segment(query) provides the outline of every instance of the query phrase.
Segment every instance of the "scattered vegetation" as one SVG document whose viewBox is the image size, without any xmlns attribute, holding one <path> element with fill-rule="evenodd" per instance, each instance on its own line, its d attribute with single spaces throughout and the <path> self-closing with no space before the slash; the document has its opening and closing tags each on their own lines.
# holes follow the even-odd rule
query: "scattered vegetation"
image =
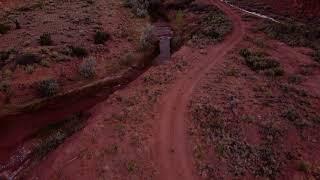
<svg viewBox="0 0 320 180">
<path fill-rule="evenodd" d="M 45 46 L 49 46 L 53 44 L 53 42 L 50 34 L 49 33 L 45 33 L 41 35 L 39 39 L 39 41 L 40 45 Z"/>
<path fill-rule="evenodd" d="M 127 0 L 123 0 L 123 3 L 125 7 L 131 8 L 132 12 L 137 16 L 140 17 L 144 17 L 148 15 L 149 15 L 149 11 L 151 14 L 152 10 L 155 10 L 160 4 L 160 0 Z"/>
<path fill-rule="evenodd" d="M 88 52 L 87 51 L 84 47 L 76 46 L 72 46 L 70 47 L 71 49 L 71 55 L 77 57 L 84 57 L 88 56 Z"/>
<path fill-rule="evenodd" d="M 108 39 L 109 41 L 110 35 L 106 32 L 99 31 L 95 33 L 94 38 L 94 43 L 97 44 L 104 44 Z"/>
<path fill-rule="evenodd" d="M 5 24 L 1 24 L 0 22 L 0 34 L 5 34 L 10 30 L 10 26 L 9 26 Z"/>
<path fill-rule="evenodd" d="M 270 36 L 274 38 L 282 41 L 292 46 L 305 46 L 313 48 L 315 48 L 319 47 L 320 43 L 320 28 L 316 26 L 318 25 L 311 26 L 302 24 L 298 24 L 293 22 L 283 23 L 277 23 L 268 21 L 268 22 L 263 23 L 263 24 L 259 29 L 264 31 L 265 32 Z"/>
<path fill-rule="evenodd" d="M 48 97 L 53 96 L 57 94 L 59 89 L 59 85 L 57 81 L 53 79 L 47 79 L 40 81 L 38 84 L 38 91 L 42 97 Z"/>
<path fill-rule="evenodd" d="M 265 54 L 260 52 L 251 52 L 250 50 L 246 49 L 241 49 L 239 53 L 245 60 L 246 63 L 250 68 L 251 69 L 255 71 L 264 71 L 267 75 L 276 76 L 280 76 L 284 74 L 284 72 L 281 67 L 279 62 L 276 61 L 272 59 L 267 58 Z"/>
<path fill-rule="evenodd" d="M 65 139 L 84 127 L 85 123 L 85 115 L 82 113 L 75 113 L 75 114 L 56 124 L 50 125 L 46 128 L 43 129 L 35 135 L 41 139 L 41 140 L 32 153 L 33 156 L 40 159 L 43 157 L 48 153 L 57 147 L 62 143 L 63 143 Z"/>
<path fill-rule="evenodd" d="M 84 78 L 89 79 L 93 78 L 95 76 L 96 72 L 95 65 L 96 67 L 96 61 L 95 59 L 91 57 L 91 58 L 84 59 L 82 63 L 81 63 L 79 67 L 79 71 L 80 75 Z"/>
<path fill-rule="evenodd" d="M 208 39 L 213 42 L 218 42 L 222 40 L 227 33 L 231 32 L 232 28 L 232 23 L 224 14 L 224 13 L 217 9 L 214 9 L 208 13 L 200 22 L 198 28 L 199 26 L 199 28 L 193 36 L 192 38 L 195 40 L 199 39 L 202 41 Z"/>
<path fill-rule="evenodd" d="M 213 106 L 208 102 L 209 103 L 194 104 L 194 108 L 192 110 L 192 114 L 193 120 L 194 120 L 198 122 L 201 128 L 205 129 L 206 133 L 208 133 L 208 135 L 213 134 L 221 133 L 221 129 L 222 130 L 224 126 L 224 122 L 222 121 L 221 116 L 222 112 L 218 108 Z"/>
</svg>

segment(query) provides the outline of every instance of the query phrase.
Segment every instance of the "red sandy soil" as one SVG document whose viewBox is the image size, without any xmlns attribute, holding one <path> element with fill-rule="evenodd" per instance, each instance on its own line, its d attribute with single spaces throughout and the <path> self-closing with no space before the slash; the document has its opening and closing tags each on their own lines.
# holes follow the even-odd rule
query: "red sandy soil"
<svg viewBox="0 0 320 180">
<path fill-rule="evenodd" d="M 137 41 L 142 28 L 147 20 L 134 18 L 118 1 L 95 1 L 92 5 L 85 1 L 76 1 L 66 1 L 62 3 L 53 1 L 44 1 L 43 8 L 38 7 L 35 1 L 10 1 L 10 4 L 6 4 L 5 11 L 0 12 L 0 21 L 10 25 L 12 30 L 5 34 L 0 36 L 0 51 L 7 51 L 13 49 L 17 52 L 11 55 L 8 61 L 9 63 L 1 69 L 1 80 L 9 84 L 11 88 L 10 96 L 0 92 L 0 106 L 6 105 L 11 104 L 17 104 L 29 102 L 39 97 L 36 90 L 37 83 L 41 80 L 49 78 L 56 79 L 59 83 L 61 88 L 60 92 L 86 84 L 89 82 L 103 77 L 110 76 L 120 73 L 123 68 L 117 64 L 128 53 L 132 52 L 137 46 Z M 86 80 L 79 75 L 78 68 L 82 61 L 82 58 L 71 57 L 63 54 L 68 50 L 68 45 L 84 47 L 89 51 L 89 57 L 96 58 L 96 74 L 95 79 Z M 26 72 L 25 67 L 21 65 L 11 71 L 12 63 L 17 55 L 23 53 L 33 53 L 41 57 L 48 65 L 48 67 L 37 64 L 33 65 L 34 71 L 30 73 Z M 112 38 L 103 45 L 95 45 L 93 41 L 94 33 L 99 30 L 108 32 Z M 53 40 L 53 46 L 40 46 L 38 42 L 39 36 L 44 33 L 50 33 Z M 14 20 L 16 20 L 20 23 L 21 29 L 15 29 Z M 32 7 L 31 10 L 18 10 L 25 7 Z M 9 74 L 5 73 L 10 69 Z M 111 9 L 106 12 L 105 9 Z"/>
<path fill-rule="evenodd" d="M 263 34 L 251 30 L 259 20 L 253 17 L 251 21 L 243 21 L 239 12 L 217 0 L 206 1 L 206 3 L 217 5 L 230 19 L 234 26 L 232 33 L 221 43 L 200 48 L 187 45 L 174 54 L 168 63 L 152 67 L 126 88 L 115 93 L 107 100 L 90 109 L 91 116 L 85 128 L 72 136 L 38 163 L 34 164 L 21 175 L 25 179 L 169 179 L 247 179 L 264 178 L 287 179 L 320 179 L 319 169 L 320 137 L 319 133 L 320 85 L 320 67 L 307 55 L 310 50 L 305 48 L 292 48 L 280 42 L 270 39 Z M 239 49 L 247 47 L 265 52 L 280 63 L 285 72 L 284 76 L 272 78 L 249 69 L 238 54 Z M 303 80 L 299 83 L 287 82 L 290 77 L 300 75 Z M 289 109 L 296 113 L 291 120 L 283 115 Z"/>
</svg>

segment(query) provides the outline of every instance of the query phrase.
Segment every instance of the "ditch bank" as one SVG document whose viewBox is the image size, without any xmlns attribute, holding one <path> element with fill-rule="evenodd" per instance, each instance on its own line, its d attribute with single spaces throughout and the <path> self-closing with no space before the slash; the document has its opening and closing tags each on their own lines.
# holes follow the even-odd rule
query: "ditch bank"
<svg viewBox="0 0 320 180">
<path fill-rule="evenodd" d="M 17 173 L 22 167 L 26 167 L 25 163 L 34 156 L 37 156 L 36 152 L 38 147 L 32 144 L 36 135 L 37 139 L 41 139 L 37 134 L 46 134 L 45 140 L 47 138 L 48 134 L 40 132 L 49 127 L 56 124 L 62 123 L 62 127 L 66 125 L 62 122 L 76 114 L 86 114 L 86 111 L 95 105 L 105 100 L 114 92 L 123 88 L 138 77 L 148 69 L 154 60 L 159 54 L 159 46 L 158 44 L 145 53 L 135 52 L 133 58 L 134 64 L 119 76 L 101 79 L 81 87 L 64 92 L 52 97 L 46 98 L 38 99 L 26 104 L 7 106 L 0 111 L 0 168 L 0 177 L 2 176 L 6 178 L 14 178 Z M 88 117 L 88 113 L 86 116 L 81 116 L 81 122 L 85 121 Z"/>
</svg>

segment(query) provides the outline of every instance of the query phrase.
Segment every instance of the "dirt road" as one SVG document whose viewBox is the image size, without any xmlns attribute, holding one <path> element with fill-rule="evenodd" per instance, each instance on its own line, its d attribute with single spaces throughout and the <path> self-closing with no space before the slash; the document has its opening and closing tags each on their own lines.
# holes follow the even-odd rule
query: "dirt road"
<svg viewBox="0 0 320 180">
<path fill-rule="evenodd" d="M 244 34 L 244 28 L 240 16 L 233 11 L 230 7 L 219 1 L 211 1 L 209 2 L 220 8 L 232 20 L 234 27 L 232 34 L 226 38 L 223 42 L 213 47 L 209 47 L 207 55 L 190 71 L 187 74 L 184 78 L 179 80 L 173 85 L 168 93 L 162 98 L 158 107 L 156 107 L 156 112 L 159 112 L 156 122 L 158 123 L 158 131 L 157 142 L 154 148 L 158 155 L 158 162 L 160 166 L 160 171 L 158 179 L 168 180 L 181 179 L 197 179 L 192 161 L 192 156 L 191 152 L 192 148 L 189 144 L 187 132 L 187 105 L 194 89 L 200 80 L 206 73 L 211 68 L 224 60 L 224 56 L 238 43 L 240 42 Z"/>
</svg>

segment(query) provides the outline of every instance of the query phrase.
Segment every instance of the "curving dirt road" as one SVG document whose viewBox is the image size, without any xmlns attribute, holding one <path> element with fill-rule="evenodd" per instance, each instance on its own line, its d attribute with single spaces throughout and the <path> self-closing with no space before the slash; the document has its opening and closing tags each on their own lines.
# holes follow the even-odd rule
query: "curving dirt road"
<svg viewBox="0 0 320 180">
<path fill-rule="evenodd" d="M 241 20 L 241 17 L 228 6 L 218 0 L 212 0 L 209 2 L 220 8 L 232 20 L 234 27 L 232 34 L 226 38 L 223 42 L 218 45 L 209 48 L 207 54 L 192 70 L 188 72 L 186 76 L 179 80 L 173 85 L 168 93 L 161 99 L 159 104 L 156 108 L 156 112 L 160 113 L 157 115 L 158 129 L 158 134 L 155 149 L 160 170 L 158 179 L 165 180 L 171 180 L 182 179 L 186 180 L 191 179 L 197 179 L 197 178 L 192 161 L 192 149 L 189 145 L 187 131 L 187 105 L 194 89 L 197 85 L 199 81 L 205 74 L 209 70 L 214 66 L 224 60 L 224 56 L 237 44 L 239 43 L 244 35 L 244 27 Z"/>
</svg>

